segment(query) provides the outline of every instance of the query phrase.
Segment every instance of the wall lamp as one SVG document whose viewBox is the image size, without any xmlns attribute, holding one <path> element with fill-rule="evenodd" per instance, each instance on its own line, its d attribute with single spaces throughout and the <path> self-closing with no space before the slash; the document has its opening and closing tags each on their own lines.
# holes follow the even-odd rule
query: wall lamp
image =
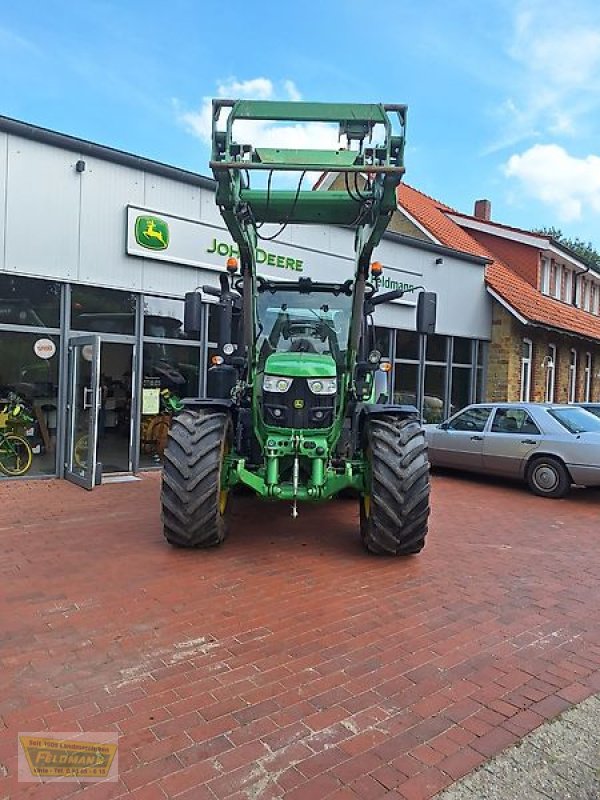
<svg viewBox="0 0 600 800">
<path fill-rule="evenodd" d="M 85 171 L 86 167 L 86 162 L 81 159 L 76 162 L 75 167 L 76 171 L 79 173 Z"/>
<path fill-rule="evenodd" d="M 441 265 L 444 263 L 444 259 L 441 257 L 439 257 L 435 259 L 435 264 L 437 265 Z"/>
</svg>

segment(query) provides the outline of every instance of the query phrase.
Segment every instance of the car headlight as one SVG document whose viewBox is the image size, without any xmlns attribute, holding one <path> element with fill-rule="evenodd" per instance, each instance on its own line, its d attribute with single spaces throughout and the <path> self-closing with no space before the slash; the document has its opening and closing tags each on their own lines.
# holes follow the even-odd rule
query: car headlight
<svg viewBox="0 0 600 800">
<path fill-rule="evenodd" d="M 284 393 L 288 391 L 292 383 L 293 379 L 284 377 L 269 375 L 265 375 L 263 381 L 263 391 L 269 392 Z"/>
<path fill-rule="evenodd" d="M 332 395 L 336 393 L 337 389 L 337 378 L 315 378 L 313 379 L 308 379 L 308 385 L 312 393 L 318 395 Z"/>
</svg>

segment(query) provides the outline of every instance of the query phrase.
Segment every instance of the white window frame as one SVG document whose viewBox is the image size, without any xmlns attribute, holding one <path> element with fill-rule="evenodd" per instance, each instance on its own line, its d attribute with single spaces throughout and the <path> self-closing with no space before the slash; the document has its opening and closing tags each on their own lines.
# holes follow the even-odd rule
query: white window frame
<svg viewBox="0 0 600 800">
<path fill-rule="evenodd" d="M 545 402 L 554 403 L 555 401 L 555 386 L 557 347 L 553 344 L 548 344 L 548 353 L 546 359 Z"/>
<path fill-rule="evenodd" d="M 592 367 L 592 357 L 591 352 L 585 352 L 584 384 L 584 402 L 590 402 L 591 400 Z"/>
<path fill-rule="evenodd" d="M 521 373 L 520 396 L 520 402 L 530 402 L 531 390 L 532 360 L 532 356 L 533 344 L 531 340 L 527 338 L 523 338 L 521 352 Z M 528 351 L 527 355 L 523 354 L 526 347 Z"/>
<path fill-rule="evenodd" d="M 568 383 L 568 403 L 572 404 L 576 402 L 577 376 L 577 352 L 573 347 L 570 351 L 569 376 Z"/>
</svg>

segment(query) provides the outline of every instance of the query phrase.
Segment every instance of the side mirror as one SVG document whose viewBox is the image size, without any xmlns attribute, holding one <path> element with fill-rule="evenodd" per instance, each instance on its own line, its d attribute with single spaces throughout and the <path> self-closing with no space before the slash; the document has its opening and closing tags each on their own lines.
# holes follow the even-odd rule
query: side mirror
<svg viewBox="0 0 600 800">
<path fill-rule="evenodd" d="M 418 297 L 417 304 L 416 329 L 418 333 L 430 335 L 435 333 L 436 325 L 436 318 L 437 296 L 435 292 L 421 292 Z"/>
<path fill-rule="evenodd" d="M 441 422 L 438 427 L 443 430 L 448 430 L 449 426 L 448 422 Z"/>
<path fill-rule="evenodd" d="M 184 317 L 184 331 L 186 335 L 191 338 L 200 338 L 202 331 L 202 301 L 200 293 L 196 292 L 189 292 L 185 294 Z"/>
</svg>

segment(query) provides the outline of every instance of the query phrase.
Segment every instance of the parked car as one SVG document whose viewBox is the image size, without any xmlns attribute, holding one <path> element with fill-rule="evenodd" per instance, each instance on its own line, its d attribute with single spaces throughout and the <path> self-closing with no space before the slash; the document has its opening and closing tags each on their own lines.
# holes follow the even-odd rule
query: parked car
<svg viewBox="0 0 600 800">
<path fill-rule="evenodd" d="M 584 409 L 574 405 L 522 403 L 481 403 L 468 406 L 439 425 L 425 425 L 431 465 L 524 479 L 535 494 L 559 499 L 568 493 L 572 484 L 588 486 L 600 486 L 600 419 Z"/>
<path fill-rule="evenodd" d="M 582 408 L 588 411 L 598 417 L 600 417 L 600 403 L 578 403 L 577 405 Z"/>
</svg>

